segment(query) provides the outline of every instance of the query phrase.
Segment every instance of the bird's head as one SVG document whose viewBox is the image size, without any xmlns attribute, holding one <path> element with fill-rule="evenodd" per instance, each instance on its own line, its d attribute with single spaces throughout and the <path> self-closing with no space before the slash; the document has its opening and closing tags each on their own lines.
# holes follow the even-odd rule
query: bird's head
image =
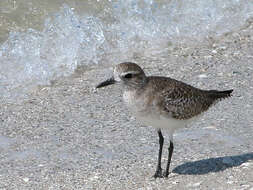
<svg viewBox="0 0 253 190">
<path fill-rule="evenodd" d="M 97 85 L 96 88 L 100 88 L 103 87 L 117 83 L 120 83 L 124 85 L 125 87 L 130 88 L 136 88 L 136 89 L 143 86 L 145 84 L 146 80 L 146 76 L 144 72 L 141 67 L 134 63 L 128 62 L 123 62 L 125 63 L 121 63 L 115 66 L 112 77 Z"/>
</svg>

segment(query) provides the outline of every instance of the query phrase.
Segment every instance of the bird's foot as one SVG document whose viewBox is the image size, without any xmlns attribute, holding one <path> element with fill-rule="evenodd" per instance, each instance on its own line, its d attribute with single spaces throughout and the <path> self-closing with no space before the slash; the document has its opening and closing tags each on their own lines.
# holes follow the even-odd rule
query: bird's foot
<svg viewBox="0 0 253 190">
<path fill-rule="evenodd" d="M 168 178 L 169 172 L 164 171 L 166 172 L 163 173 L 163 177 L 165 178 Z"/>
<path fill-rule="evenodd" d="M 155 174 L 152 176 L 155 178 L 168 178 L 169 172 L 164 171 L 166 172 L 162 172 L 162 171 L 161 167 L 160 169 L 156 170 Z"/>
<path fill-rule="evenodd" d="M 164 176 L 162 172 L 162 168 L 157 168 L 157 169 L 154 175 L 152 176 L 155 178 L 163 178 Z"/>
</svg>

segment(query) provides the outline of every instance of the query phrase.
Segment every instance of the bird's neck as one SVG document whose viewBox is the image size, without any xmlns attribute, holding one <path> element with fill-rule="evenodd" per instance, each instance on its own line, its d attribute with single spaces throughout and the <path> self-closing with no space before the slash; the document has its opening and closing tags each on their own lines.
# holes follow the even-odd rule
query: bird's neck
<svg viewBox="0 0 253 190">
<path fill-rule="evenodd" d="M 140 90 L 144 89 L 148 82 L 148 78 L 144 78 L 143 80 L 138 81 L 126 84 L 125 86 L 125 90 L 127 91 L 131 91 L 135 92 L 142 91 Z"/>
</svg>

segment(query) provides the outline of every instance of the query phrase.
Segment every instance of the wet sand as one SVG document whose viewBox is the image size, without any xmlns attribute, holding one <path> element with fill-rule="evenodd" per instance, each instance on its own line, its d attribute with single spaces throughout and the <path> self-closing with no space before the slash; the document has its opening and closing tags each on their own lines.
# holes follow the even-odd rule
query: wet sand
<svg viewBox="0 0 253 190">
<path fill-rule="evenodd" d="M 99 90 L 94 89 L 95 85 L 109 75 L 108 68 L 97 66 L 93 68 L 83 68 L 70 77 L 60 79 L 53 82 L 51 86 L 42 86 L 31 94 L 28 100 L 15 104 L 1 103 L 0 112 L 0 189 L 164 189 L 253 189 L 253 108 L 253 101 L 252 97 L 253 87 L 253 29 L 253 25 L 249 24 L 242 29 L 222 36 L 218 39 L 208 39 L 204 44 L 196 46 L 180 45 L 176 48 L 172 47 L 156 56 L 151 54 L 137 55 L 131 60 L 143 66 L 147 74 L 169 76 L 184 81 L 198 87 L 206 89 L 234 89 L 233 97 L 219 103 L 207 112 L 196 122 L 187 128 L 177 131 L 174 137 L 175 145 L 175 150 L 172 160 L 171 173 L 168 179 L 152 179 L 157 162 L 158 138 L 154 128 L 141 125 L 129 114 L 121 99 L 121 90 L 117 86 Z M 164 151 L 163 160 L 163 168 L 165 164 L 167 151 Z M 169 145 L 167 141 L 165 147 Z"/>
</svg>

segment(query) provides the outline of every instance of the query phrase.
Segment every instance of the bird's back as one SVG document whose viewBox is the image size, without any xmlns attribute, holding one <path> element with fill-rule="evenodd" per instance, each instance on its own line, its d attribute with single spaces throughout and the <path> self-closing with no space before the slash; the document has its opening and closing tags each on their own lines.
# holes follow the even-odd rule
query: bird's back
<svg viewBox="0 0 253 190">
<path fill-rule="evenodd" d="M 177 80 L 167 77 L 152 76 L 147 78 L 148 82 L 142 90 L 143 93 L 150 94 L 151 99 L 148 102 L 154 106 L 154 104 L 161 109 L 158 110 L 162 110 L 163 114 L 167 114 L 171 117 L 182 120 L 191 118 L 198 115 L 203 112 L 207 110 L 210 106 L 219 100 L 223 98 L 230 97 L 232 90 L 225 91 L 209 90 L 202 90 Z"/>
</svg>

